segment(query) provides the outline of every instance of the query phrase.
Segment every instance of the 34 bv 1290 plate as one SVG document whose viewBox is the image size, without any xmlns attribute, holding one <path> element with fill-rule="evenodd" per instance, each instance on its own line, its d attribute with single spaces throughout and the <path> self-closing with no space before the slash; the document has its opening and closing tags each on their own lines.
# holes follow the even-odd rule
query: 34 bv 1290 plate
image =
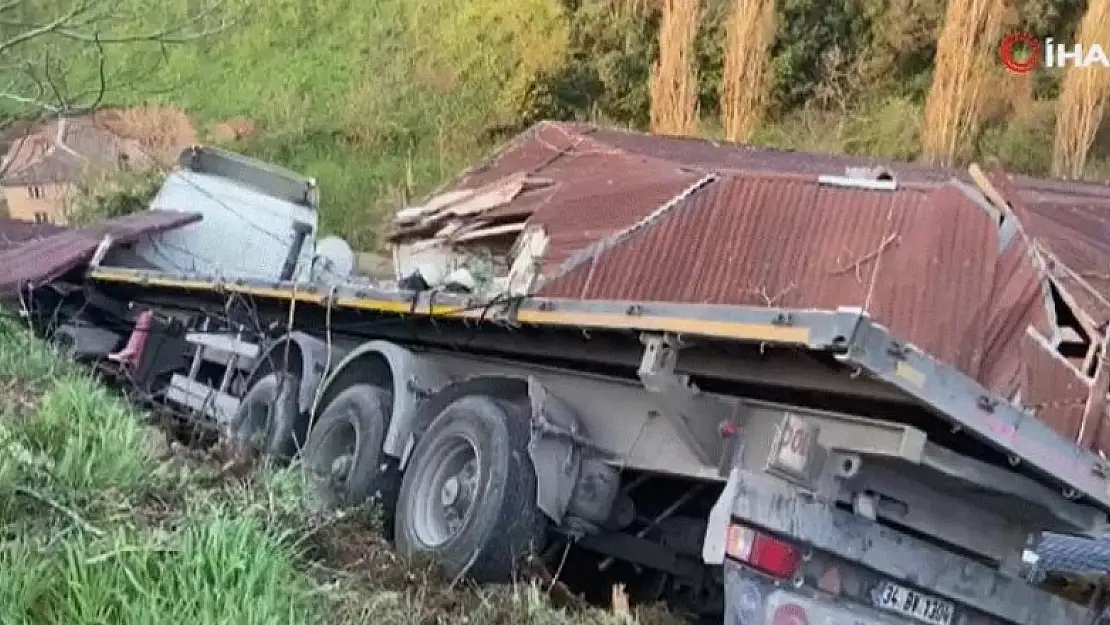
<svg viewBox="0 0 1110 625">
<path fill-rule="evenodd" d="M 892 612 L 900 614 L 931 625 L 951 625 L 954 616 L 955 608 L 953 604 L 889 582 L 884 582 L 879 587 L 874 597 L 876 607 Z"/>
</svg>

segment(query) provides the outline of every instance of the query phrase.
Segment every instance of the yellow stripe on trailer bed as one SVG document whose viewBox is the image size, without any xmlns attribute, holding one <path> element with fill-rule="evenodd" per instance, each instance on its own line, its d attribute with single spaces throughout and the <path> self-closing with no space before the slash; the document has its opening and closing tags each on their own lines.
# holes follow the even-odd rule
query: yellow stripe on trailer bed
<svg viewBox="0 0 1110 625">
<path fill-rule="evenodd" d="M 530 325 L 668 332 L 758 342 L 808 344 L 810 337 L 810 328 L 782 325 L 715 321 L 674 317 L 525 309 L 518 312 L 516 322 Z M 257 297 L 326 305 L 328 295 L 317 290 L 300 290 L 259 286 L 240 283 L 140 275 L 131 272 L 97 268 L 90 272 L 90 277 L 99 281 L 146 285 L 194 291 L 230 292 Z M 414 310 L 409 302 L 345 296 L 337 296 L 332 303 L 337 307 L 386 313 L 455 318 L 480 318 L 483 313 L 478 309 L 446 304 Z"/>
</svg>

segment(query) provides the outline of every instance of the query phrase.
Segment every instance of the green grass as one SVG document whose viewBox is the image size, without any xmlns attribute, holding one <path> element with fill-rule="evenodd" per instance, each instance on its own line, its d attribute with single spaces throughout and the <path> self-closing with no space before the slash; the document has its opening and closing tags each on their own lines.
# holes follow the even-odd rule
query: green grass
<svg viewBox="0 0 1110 625">
<path fill-rule="evenodd" d="M 219 477 L 218 464 L 195 452 L 167 446 L 161 432 L 118 396 L 6 318 L 0 316 L 0 571 L 0 623 L 7 625 L 180 625 L 326 625 L 437 625 L 441 623 L 563 625 L 615 625 L 629 622 L 606 612 L 557 610 L 548 603 L 544 587 L 526 584 L 479 588 L 441 578 L 433 568 L 405 564 L 374 534 L 374 517 L 362 509 L 327 515 L 309 511 L 303 476 L 296 468 L 257 471 L 244 481 Z M 663 613 L 652 609 L 639 614 L 644 623 L 674 622 Z"/>
</svg>

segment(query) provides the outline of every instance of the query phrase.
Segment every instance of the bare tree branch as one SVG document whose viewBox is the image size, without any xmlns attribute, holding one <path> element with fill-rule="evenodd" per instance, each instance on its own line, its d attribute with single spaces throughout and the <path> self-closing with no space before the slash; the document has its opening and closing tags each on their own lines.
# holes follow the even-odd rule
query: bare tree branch
<svg viewBox="0 0 1110 625">
<path fill-rule="evenodd" d="M 58 30 L 88 9 L 89 2 L 87 0 L 77 4 L 67 13 L 47 23 L 26 30 L 0 42 L 0 53 L 4 52 L 26 42 L 33 40 Z"/>
<path fill-rule="evenodd" d="M 110 90 L 121 84 L 146 84 L 168 58 L 167 46 L 191 43 L 223 32 L 231 26 L 222 0 L 212 0 L 211 4 L 173 23 L 129 29 L 120 24 L 134 24 L 136 16 L 121 9 L 115 0 L 57 0 L 61 6 L 56 15 L 43 15 L 41 5 L 33 0 L 0 0 L 0 126 L 7 126 L 15 120 L 40 121 L 92 113 L 103 104 Z M 145 44 L 158 46 L 159 54 L 149 55 L 154 65 L 146 69 L 146 58 L 137 66 L 133 63 L 116 71 L 109 71 L 108 47 Z M 164 6 L 157 0 L 148 0 L 151 15 Z M 13 159 L 0 164 L 0 177 L 4 174 Z M 17 142 L 25 141 L 35 124 L 31 124 Z"/>
</svg>

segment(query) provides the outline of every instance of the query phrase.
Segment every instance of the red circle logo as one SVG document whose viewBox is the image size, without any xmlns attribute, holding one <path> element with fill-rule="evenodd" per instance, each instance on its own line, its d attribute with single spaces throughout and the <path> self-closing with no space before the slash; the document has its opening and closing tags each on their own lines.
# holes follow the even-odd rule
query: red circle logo
<svg viewBox="0 0 1110 625">
<path fill-rule="evenodd" d="M 1002 39 L 999 49 L 1000 60 L 1007 69 L 1015 73 L 1026 73 L 1032 71 L 1039 63 L 1041 55 L 1041 43 L 1030 33 L 1011 33 Z"/>
</svg>

